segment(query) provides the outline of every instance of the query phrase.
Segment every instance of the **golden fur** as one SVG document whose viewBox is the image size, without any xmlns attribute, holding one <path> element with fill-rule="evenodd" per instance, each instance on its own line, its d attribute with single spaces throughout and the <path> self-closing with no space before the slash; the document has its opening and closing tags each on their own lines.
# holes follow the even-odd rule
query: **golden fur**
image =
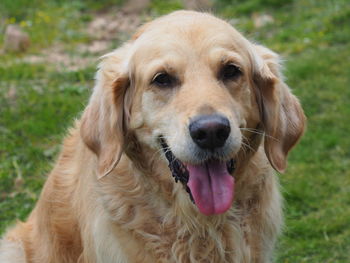
<svg viewBox="0 0 350 263">
<path fill-rule="evenodd" d="M 65 140 L 62 151 L 54 168 L 47 179 L 39 200 L 25 223 L 19 223 L 7 233 L 1 242 L 0 263 L 67 263 L 184 262 L 271 262 L 274 243 L 282 225 L 281 200 L 277 178 L 273 170 L 284 171 L 288 152 L 297 142 L 304 130 L 305 118 L 299 103 L 283 81 L 277 55 L 264 47 L 251 43 L 227 23 L 211 15 L 187 11 L 178 11 L 149 23 L 140 28 L 131 40 L 118 49 L 104 56 L 96 76 L 96 84 L 89 103 L 82 116 Z M 232 128 L 232 133 L 239 145 L 232 153 L 237 161 L 237 168 L 233 175 L 236 181 L 233 205 L 225 214 L 206 216 L 198 212 L 181 185 L 174 182 L 157 139 L 160 133 L 166 138 L 171 149 L 179 159 L 189 160 L 187 125 L 190 118 L 203 112 L 208 113 L 220 112 L 229 118 Z M 243 70 L 243 75 L 235 81 L 224 84 L 217 79 L 218 67 L 228 61 L 234 61 Z M 162 89 L 150 84 L 152 76 L 159 71 L 175 72 L 181 81 L 180 87 Z"/>
</svg>

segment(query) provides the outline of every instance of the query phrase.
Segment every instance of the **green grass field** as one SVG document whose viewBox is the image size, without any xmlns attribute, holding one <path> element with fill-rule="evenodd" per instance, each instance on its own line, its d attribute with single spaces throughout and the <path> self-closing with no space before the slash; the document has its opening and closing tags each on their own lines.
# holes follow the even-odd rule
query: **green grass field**
<svg viewBox="0 0 350 263">
<path fill-rule="evenodd" d="M 301 101 L 308 119 L 308 129 L 301 142 L 291 153 L 287 173 L 280 176 L 285 202 L 286 225 L 284 234 L 280 239 L 276 255 L 276 262 L 292 263 L 299 262 L 326 263 L 341 263 L 350 262 L 350 86 L 350 5 L 348 0 L 286 0 L 282 1 L 274 0 L 225 0 L 214 3 L 215 13 L 233 22 L 238 29 L 251 39 L 267 46 L 281 54 L 285 61 L 285 73 L 288 83 Z M 120 4 L 121 1 L 104 0 L 99 2 L 94 1 L 42 0 L 29 1 L 21 0 L 1 0 L 0 5 L 0 47 L 3 42 L 3 33 L 6 25 L 15 22 L 30 34 L 32 44 L 27 54 L 0 54 L 0 234 L 17 219 L 24 220 L 35 204 L 47 174 L 50 170 L 60 148 L 60 143 L 67 129 L 84 108 L 93 84 L 93 78 L 98 56 L 81 52 L 79 45 L 88 45 L 95 39 L 84 30 L 96 15 L 107 11 L 112 4 Z M 67 55 L 89 60 L 78 67 L 60 67 L 53 62 L 40 61 L 33 63 L 28 57 L 57 46 Z M 182 7 L 181 1 L 169 1 L 153 0 L 149 9 L 141 15 L 147 20 L 151 16 L 164 13 Z M 265 13 L 272 15 L 274 21 L 258 29 L 253 25 L 252 14 Z M 123 36 L 112 40 L 111 47 L 116 47 Z"/>
</svg>

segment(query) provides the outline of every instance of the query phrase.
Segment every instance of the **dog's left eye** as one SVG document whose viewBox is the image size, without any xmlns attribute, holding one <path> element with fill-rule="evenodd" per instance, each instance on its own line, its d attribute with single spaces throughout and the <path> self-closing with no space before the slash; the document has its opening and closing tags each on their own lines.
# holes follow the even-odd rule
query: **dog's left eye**
<svg viewBox="0 0 350 263">
<path fill-rule="evenodd" d="M 239 67 L 233 64 L 228 64 L 224 66 L 223 67 L 219 74 L 219 78 L 224 81 L 234 80 L 243 74 Z"/>
<path fill-rule="evenodd" d="M 176 78 L 172 76 L 165 72 L 160 72 L 162 73 L 157 73 L 153 78 L 151 83 L 156 85 L 160 87 L 169 87 L 174 86 L 176 82 Z"/>
</svg>

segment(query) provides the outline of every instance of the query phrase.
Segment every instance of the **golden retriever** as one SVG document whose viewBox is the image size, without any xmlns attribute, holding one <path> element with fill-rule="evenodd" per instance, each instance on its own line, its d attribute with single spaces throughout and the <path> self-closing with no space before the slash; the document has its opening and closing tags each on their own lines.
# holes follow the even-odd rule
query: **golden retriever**
<svg viewBox="0 0 350 263">
<path fill-rule="evenodd" d="M 118 49 L 102 57 L 96 77 L 96 84 L 89 102 L 82 116 L 65 140 L 62 151 L 55 166 L 47 179 L 39 200 L 25 223 L 19 223 L 1 240 L 0 263 L 61 263 L 192 262 L 270 262 L 275 241 L 282 224 L 281 198 L 275 170 L 281 172 L 285 171 L 287 154 L 303 134 L 305 119 L 301 106 L 283 80 L 277 55 L 265 47 L 251 43 L 226 22 L 211 15 L 189 11 L 179 11 L 155 20 L 141 27 L 131 40 Z"/>
</svg>

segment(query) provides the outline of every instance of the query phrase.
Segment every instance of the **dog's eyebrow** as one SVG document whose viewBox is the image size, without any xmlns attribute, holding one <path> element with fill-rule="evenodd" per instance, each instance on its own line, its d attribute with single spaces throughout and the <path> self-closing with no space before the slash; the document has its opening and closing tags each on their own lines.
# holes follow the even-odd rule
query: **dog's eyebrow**
<svg viewBox="0 0 350 263">
<path fill-rule="evenodd" d="M 148 81 L 152 81 L 152 80 L 157 73 L 164 72 L 174 75 L 175 75 L 176 71 L 176 68 L 174 64 L 167 61 L 167 60 L 160 59 L 153 62 L 149 65 L 149 68 L 146 73 L 147 77 L 150 80 Z"/>
<path fill-rule="evenodd" d="M 242 60 L 241 56 L 237 56 L 236 54 L 227 54 L 229 55 L 222 56 L 220 62 L 221 60 L 221 64 L 225 64 L 232 63 L 240 67 L 241 67 L 243 63 L 244 65 L 243 58 Z"/>
<path fill-rule="evenodd" d="M 223 48 L 218 48 L 211 51 L 210 58 L 213 63 L 220 63 L 219 64 L 220 67 L 222 64 L 232 63 L 238 66 L 239 67 L 243 67 L 244 63 L 244 59 L 243 59 L 242 55 L 234 51 Z M 215 67 L 217 67 L 218 65 L 216 64 Z"/>
</svg>

